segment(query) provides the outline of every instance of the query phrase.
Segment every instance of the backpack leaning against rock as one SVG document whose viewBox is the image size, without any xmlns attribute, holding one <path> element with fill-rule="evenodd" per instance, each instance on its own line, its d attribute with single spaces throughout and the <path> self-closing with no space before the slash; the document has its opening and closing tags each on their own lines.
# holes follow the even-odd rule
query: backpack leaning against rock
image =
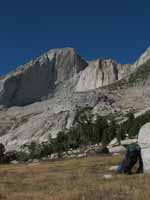
<svg viewBox="0 0 150 200">
<path fill-rule="evenodd" d="M 117 172 L 118 170 L 118 173 L 132 174 L 132 170 L 135 164 L 138 162 L 138 170 L 137 168 L 136 173 L 143 173 L 143 163 L 141 155 L 141 150 L 139 145 L 137 144 L 130 144 L 132 145 L 128 145 L 125 157 L 122 162 L 119 166 Z"/>
</svg>

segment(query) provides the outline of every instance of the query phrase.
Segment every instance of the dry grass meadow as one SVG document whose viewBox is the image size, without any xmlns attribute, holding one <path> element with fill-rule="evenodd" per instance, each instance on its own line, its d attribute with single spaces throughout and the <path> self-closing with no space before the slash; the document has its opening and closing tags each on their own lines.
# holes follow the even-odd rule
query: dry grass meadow
<svg viewBox="0 0 150 200">
<path fill-rule="evenodd" d="M 8 165 L 0 166 L 0 200 L 150 200 L 150 176 L 146 175 L 133 175 L 129 176 L 113 174 L 113 179 L 104 179 L 103 176 L 105 174 L 110 174 L 109 170 L 108 170 L 110 166 L 115 165 L 121 160 L 121 156 L 96 156 L 79 159 L 75 159 L 62 161 L 44 162 L 40 164 L 28 164 Z"/>
</svg>

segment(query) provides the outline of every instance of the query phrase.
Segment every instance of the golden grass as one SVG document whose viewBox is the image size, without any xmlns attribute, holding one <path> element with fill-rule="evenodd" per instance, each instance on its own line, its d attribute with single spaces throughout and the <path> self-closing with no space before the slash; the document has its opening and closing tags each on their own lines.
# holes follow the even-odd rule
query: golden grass
<svg viewBox="0 0 150 200">
<path fill-rule="evenodd" d="M 110 174 L 108 169 L 110 166 L 118 164 L 121 158 L 120 156 L 110 156 L 100 157 L 96 156 L 80 159 L 75 159 L 62 161 L 48 162 L 38 164 L 22 165 L 24 164 L 14 165 L 8 165 L 0 166 L 0 200 L 149 200 L 150 198 L 150 176 L 136 175 L 129 176 L 113 174 L 113 178 L 107 180 L 103 178 L 103 174 Z"/>
</svg>

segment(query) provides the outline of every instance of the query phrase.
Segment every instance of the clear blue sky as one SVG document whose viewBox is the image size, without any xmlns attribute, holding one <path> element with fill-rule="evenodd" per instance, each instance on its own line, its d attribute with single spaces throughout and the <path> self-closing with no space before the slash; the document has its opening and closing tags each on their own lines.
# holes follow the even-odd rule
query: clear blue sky
<svg viewBox="0 0 150 200">
<path fill-rule="evenodd" d="M 79 53 L 88 60 L 100 57 L 104 58 L 109 57 L 113 58 L 122 63 L 132 63 L 150 44 L 150 0 L 73 0 L 24 0 L 6 0 L 1 2 L 0 7 L 0 74 L 5 73 L 19 65 L 24 63 L 29 60 L 52 48 L 67 47 L 67 46 L 76 48 Z"/>
</svg>

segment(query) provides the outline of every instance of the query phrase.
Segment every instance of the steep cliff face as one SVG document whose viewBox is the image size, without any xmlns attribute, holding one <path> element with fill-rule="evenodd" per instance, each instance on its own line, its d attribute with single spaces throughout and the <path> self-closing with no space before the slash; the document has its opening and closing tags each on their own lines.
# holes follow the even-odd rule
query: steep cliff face
<svg viewBox="0 0 150 200">
<path fill-rule="evenodd" d="M 3 87 L 1 99 L 2 103 L 6 105 L 24 105 L 35 102 L 35 101 L 40 100 L 41 96 L 45 96 L 49 93 L 48 92 L 53 90 L 55 86 L 56 75 L 55 66 L 54 67 L 55 62 L 55 58 L 53 56 L 52 60 L 49 60 L 47 56 L 45 54 L 44 56 L 37 60 L 31 63 L 30 63 L 23 68 L 19 69 L 15 72 L 9 75 L 3 83 Z"/>
<path fill-rule="evenodd" d="M 87 68 L 83 71 L 81 73 L 80 78 L 77 85 L 76 90 L 77 92 L 81 92 L 95 89 L 101 87 L 111 84 L 116 81 L 119 80 L 128 75 L 131 73 L 132 69 L 130 65 L 124 65 L 118 64 L 114 61 L 110 59 L 106 60 L 102 60 L 98 59 L 98 60 L 91 62 Z"/>
<path fill-rule="evenodd" d="M 0 81 L 0 103 L 11 106 L 14 105 L 26 105 L 41 100 L 41 98 L 46 97 L 53 92 L 57 84 L 69 79 L 82 70 L 87 66 L 87 63 L 76 53 L 74 49 L 70 48 L 60 49 L 52 50 L 38 58 L 30 62 L 25 65 L 20 67 L 14 72 L 7 75 L 4 79 Z"/>
</svg>

